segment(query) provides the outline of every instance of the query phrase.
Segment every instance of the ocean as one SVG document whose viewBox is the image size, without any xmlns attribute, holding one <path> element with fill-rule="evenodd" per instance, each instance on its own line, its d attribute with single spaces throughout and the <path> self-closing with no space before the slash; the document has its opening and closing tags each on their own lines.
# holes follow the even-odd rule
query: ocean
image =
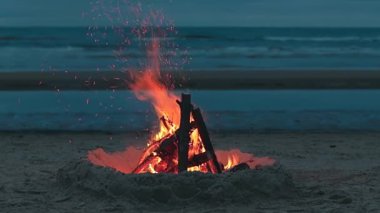
<svg viewBox="0 0 380 213">
<path fill-rule="evenodd" d="M 172 49 L 164 53 L 177 63 L 165 63 L 162 69 L 178 69 L 190 71 L 212 70 L 216 73 L 220 70 L 262 70 L 285 69 L 313 70 L 334 69 L 342 70 L 342 76 L 345 69 L 378 69 L 380 65 L 380 29 L 368 28 L 182 28 L 178 28 L 177 35 L 159 39 L 163 42 L 175 44 Z M 196 90 L 192 92 L 194 103 L 204 109 L 208 127 L 214 131 L 379 131 L 380 127 L 380 90 L 266 90 L 218 91 Z M 99 131 L 116 132 L 150 130 L 158 124 L 149 103 L 138 101 L 130 91 L 63 91 L 0 91 L 0 131 L 67 131 Z M 131 45 L 125 47 L 121 53 L 116 51 L 120 48 L 118 37 L 109 29 L 102 32 L 103 42 L 95 42 L 93 37 L 88 36 L 89 29 L 84 28 L 0 28 L 0 72 L 37 71 L 82 71 L 136 69 L 143 67 L 146 62 L 146 48 L 132 39 Z M 115 57 L 116 52 L 123 58 Z"/>
<path fill-rule="evenodd" d="M 251 132 L 296 131 L 329 132 L 352 131 L 378 131 L 380 127 L 380 90 L 250 90 L 218 91 L 196 90 L 191 92 L 194 104 L 202 109 L 209 129 L 213 131 L 222 132 L 236 131 Z M 154 129 L 158 124 L 158 119 L 155 115 L 152 106 L 148 103 L 137 100 L 132 92 L 128 91 L 8 91 L 0 92 L 0 130 L 11 131 L 19 130 L 34 131 L 100 131 L 111 132 L 146 131 Z M 176 91 L 177 95 L 182 91 Z"/>
<path fill-rule="evenodd" d="M 169 42 L 176 45 L 163 50 L 171 53 L 170 57 L 177 65 L 173 69 L 194 70 L 224 70 L 303 69 L 322 69 L 326 68 L 343 69 L 377 69 L 380 65 L 380 28 L 214 28 L 179 27 L 177 33 L 161 39 L 165 42 Z M 120 39 L 113 29 L 102 29 L 95 33 L 97 37 L 91 36 L 92 31 L 86 28 L 0 28 L 0 71 L 45 71 L 88 70 L 133 69 L 140 68 L 146 59 L 146 48 L 139 45 L 136 36 L 130 35 L 131 44 L 124 47 L 120 57 L 115 57 L 116 52 L 121 48 Z M 127 35 L 130 29 L 124 29 Z M 163 67 L 169 69 L 174 67 Z"/>
</svg>

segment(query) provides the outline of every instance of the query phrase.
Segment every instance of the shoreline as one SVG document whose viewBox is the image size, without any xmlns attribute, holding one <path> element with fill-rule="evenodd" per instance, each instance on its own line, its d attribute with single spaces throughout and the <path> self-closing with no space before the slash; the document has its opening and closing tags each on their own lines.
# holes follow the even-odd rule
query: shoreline
<svg viewBox="0 0 380 213">
<path fill-rule="evenodd" d="M 217 90 L 277 89 L 380 89 L 380 70 L 327 70 L 244 70 L 232 70 L 214 71 L 210 70 L 184 71 L 163 71 L 161 76 L 170 76 L 176 89 Z M 124 90 L 128 89 L 127 84 L 132 81 L 129 72 L 113 71 L 86 71 L 51 71 L 47 72 L 31 71 L 0 72 L 0 91 L 25 90 L 104 90 L 109 89 Z"/>
</svg>

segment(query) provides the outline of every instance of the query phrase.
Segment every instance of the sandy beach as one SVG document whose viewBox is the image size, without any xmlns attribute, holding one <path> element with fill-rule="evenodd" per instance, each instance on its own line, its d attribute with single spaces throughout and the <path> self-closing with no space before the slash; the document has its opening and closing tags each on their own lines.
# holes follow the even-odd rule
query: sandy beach
<svg viewBox="0 0 380 213">
<path fill-rule="evenodd" d="M 380 206 L 380 156 L 380 149 L 378 145 L 379 133 L 352 132 L 334 133 L 274 133 L 250 134 L 240 133 L 212 134 L 214 145 L 217 149 L 225 149 L 238 148 L 243 151 L 252 153 L 258 156 L 266 156 L 274 158 L 281 169 L 290 176 L 296 193 L 282 198 L 275 197 L 278 191 L 274 189 L 264 196 L 253 192 L 249 203 L 228 201 L 224 200 L 220 203 L 188 203 L 182 206 L 172 206 L 156 201 L 149 204 L 124 197 L 110 196 L 105 193 L 94 193 L 101 183 L 95 183 L 86 189 L 74 186 L 64 187 L 57 176 L 60 169 L 72 163 L 86 162 L 86 155 L 88 151 L 100 146 L 109 151 L 123 150 L 127 146 L 131 145 L 142 147 L 148 135 L 144 133 L 107 134 L 103 133 L 72 133 L 68 132 L 54 133 L 31 133 L 9 132 L 0 134 L 2 145 L 0 159 L 2 163 L 0 171 L 0 207 L 2 212 L 122 212 L 168 211 L 173 212 L 324 212 L 380 212 Z M 273 183 L 266 181 L 269 187 Z M 74 168 L 70 173 L 77 172 Z M 273 182 L 274 187 L 278 183 Z M 97 177 L 86 177 L 92 179 Z"/>
<path fill-rule="evenodd" d="M 165 52 L 165 37 L 151 40 L 151 46 L 145 55 L 146 38 L 137 38 L 145 43 L 142 53 L 139 45 L 124 50 L 115 58 L 119 39 L 94 46 L 91 40 L 83 40 L 86 28 L 34 29 L 7 29 L 0 32 L 0 42 L 5 48 L 0 66 L 0 90 L 1 94 L 0 117 L 1 162 L 0 167 L 0 212 L 223 212 L 380 212 L 380 147 L 378 143 L 380 124 L 380 78 L 378 47 L 372 48 L 379 38 L 377 29 L 352 30 L 348 29 L 312 29 L 188 28 L 186 35 L 172 38 L 190 48 L 189 54 L 195 57 L 188 60 L 180 49 L 174 48 L 179 55 Z M 176 124 L 176 96 L 167 95 L 164 86 L 177 94 L 184 92 L 193 94 L 192 104 L 202 109 L 216 152 L 237 149 L 250 154 L 251 169 L 235 172 L 228 171 L 227 161 L 216 160 L 212 167 L 221 169 L 217 163 L 223 162 L 224 173 L 220 174 L 205 174 L 196 172 L 126 175 L 136 167 L 125 170 L 126 160 L 133 154 L 115 154 L 113 158 L 108 158 L 98 152 L 91 152 L 92 165 L 87 156 L 89 152 L 101 147 L 108 152 L 120 152 L 133 145 L 134 154 L 141 152 L 149 138 L 148 132 L 157 128 L 156 117 L 150 104 L 140 100 L 148 100 L 153 103 L 158 117 L 169 117 Z M 169 148 L 152 151 L 143 171 L 161 171 L 159 167 L 183 163 L 173 150 L 180 150 L 172 141 Z M 201 153 L 191 159 L 191 164 L 203 156 L 209 158 L 210 153 L 204 154 L 201 147 L 192 146 Z M 143 75 L 123 69 L 148 68 Z M 166 56 L 180 56 L 180 62 L 166 60 Z M 122 172 L 94 165 L 110 165 Z M 145 92 L 150 89 L 155 91 L 154 95 Z M 170 158 L 156 158 L 160 154 Z M 187 104 L 188 114 L 192 107 Z M 204 166 L 205 171 L 213 170 Z"/>
<path fill-rule="evenodd" d="M 83 1 L 19 1 L 3 0 L 0 9 L 0 213 L 44 213 L 109 212 L 132 213 L 136 212 L 203 213 L 275 213 L 324 212 L 333 213 L 380 212 L 380 16 L 380 1 L 225 1 L 136 1 L 132 0 L 112 1 L 103 0 Z"/>
</svg>

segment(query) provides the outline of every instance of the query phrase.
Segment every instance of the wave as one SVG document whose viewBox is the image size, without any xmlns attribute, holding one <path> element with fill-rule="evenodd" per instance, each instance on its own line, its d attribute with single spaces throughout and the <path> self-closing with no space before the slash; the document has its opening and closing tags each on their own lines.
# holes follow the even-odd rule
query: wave
<svg viewBox="0 0 380 213">
<path fill-rule="evenodd" d="M 0 41 L 12 41 L 20 39 L 19 38 L 15 36 L 0 36 Z"/>
<path fill-rule="evenodd" d="M 349 36 L 345 37 L 298 37 L 293 37 L 287 36 L 283 37 L 279 36 L 277 37 L 273 36 L 275 37 L 264 37 L 265 40 L 272 41 L 303 41 L 308 42 L 306 41 L 313 42 L 346 42 L 353 41 L 351 42 L 358 41 L 362 41 L 369 42 L 380 41 L 380 36 L 368 37 Z"/>
<path fill-rule="evenodd" d="M 263 46 L 261 47 L 228 47 L 209 49 L 194 49 L 189 52 L 189 55 L 196 57 L 196 56 L 211 57 L 299 57 L 322 56 L 380 56 L 380 50 L 375 48 L 362 48 L 358 49 L 354 48 L 318 48 L 312 47 L 290 48 L 272 48 Z"/>
<path fill-rule="evenodd" d="M 33 47 L 13 46 L 1 46 L 0 49 L 0 53 L 3 52 L 3 53 L 15 52 L 26 52 L 24 53 L 31 52 L 42 52 L 46 51 L 65 52 L 69 52 L 67 51 L 74 52 L 79 52 L 84 50 L 86 49 L 81 47 L 75 46 L 70 46 L 52 47 L 43 47 L 39 46 Z"/>
</svg>

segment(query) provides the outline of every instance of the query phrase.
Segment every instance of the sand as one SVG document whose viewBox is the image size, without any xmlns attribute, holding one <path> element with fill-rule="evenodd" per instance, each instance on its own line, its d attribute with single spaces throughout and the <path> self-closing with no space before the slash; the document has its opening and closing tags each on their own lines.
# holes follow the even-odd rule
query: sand
<svg viewBox="0 0 380 213">
<path fill-rule="evenodd" d="M 234 90 L 239 89 L 360 89 L 380 89 L 380 70 L 344 70 L 324 69 L 322 70 L 216 70 L 199 70 L 176 72 L 162 72 L 162 76 L 170 76 L 173 82 L 173 86 L 178 89 L 205 89 L 210 90 L 229 89 Z M 50 71 L 46 72 L 32 71 L 28 71 L 0 72 L 0 90 L 90 90 L 113 89 L 127 89 L 127 82 L 131 82 L 131 78 L 128 72 L 106 71 Z"/>
<path fill-rule="evenodd" d="M 380 133 L 349 132 L 339 133 L 278 133 L 244 134 L 240 133 L 212 134 L 215 147 L 221 149 L 239 148 L 243 151 L 253 153 L 257 156 L 270 156 L 277 160 L 277 166 L 255 171 L 246 171 L 229 177 L 228 175 L 216 176 L 190 174 L 178 177 L 169 175 L 153 177 L 151 175 L 135 176 L 122 175 L 113 171 L 92 166 L 85 160 L 86 152 L 99 146 L 110 151 L 122 150 L 129 145 L 142 146 L 148 135 L 144 133 L 107 134 L 103 133 L 0 133 L 1 144 L 0 167 L 0 212 L 158 212 L 162 211 L 173 212 L 380 212 L 380 147 L 378 143 Z M 172 188 L 187 182 L 188 188 Z M 208 185 L 203 189 L 196 183 Z"/>
</svg>

